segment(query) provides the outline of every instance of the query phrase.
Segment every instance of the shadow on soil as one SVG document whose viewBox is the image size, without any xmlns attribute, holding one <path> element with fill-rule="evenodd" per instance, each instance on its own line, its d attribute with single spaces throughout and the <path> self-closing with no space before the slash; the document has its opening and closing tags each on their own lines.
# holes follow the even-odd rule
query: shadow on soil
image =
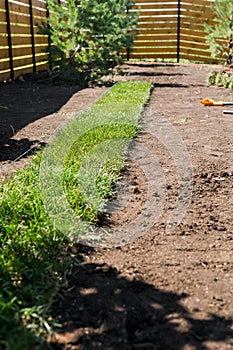
<svg viewBox="0 0 233 350">
<path fill-rule="evenodd" d="M 32 147 L 38 141 L 25 138 L 18 140 L 12 138 L 18 131 L 29 124 L 50 114 L 57 112 L 71 97 L 75 93 L 81 89 L 77 86 L 60 86 L 45 84 L 40 84 L 30 81 L 25 81 L 23 82 L 17 81 L 13 83 L 1 83 L 0 86 L 0 161 L 14 160 L 20 155 Z"/>
<path fill-rule="evenodd" d="M 150 68 L 157 67 L 174 67 L 179 66 L 179 64 L 173 63 L 169 63 L 163 62 L 165 63 L 159 63 L 155 62 L 149 63 L 145 61 L 146 62 L 137 62 L 139 63 L 131 62 L 133 63 L 127 62 L 126 64 L 131 67 L 133 66 L 138 67 L 146 67 Z"/>
<path fill-rule="evenodd" d="M 154 83 L 154 87 L 157 88 L 155 87 L 162 88 L 188 88 L 189 86 L 184 84 L 170 83 L 164 83 L 166 84 L 162 83 L 163 84 L 159 83 Z"/>
<path fill-rule="evenodd" d="M 170 73 L 154 72 L 149 72 L 143 71 L 141 72 L 129 72 L 131 76 L 143 76 L 148 77 L 146 76 L 150 77 L 163 76 L 169 76 L 167 77 L 174 76 L 183 76 L 183 74 L 179 73 Z"/>
<path fill-rule="evenodd" d="M 128 350 L 132 349 L 177 350 L 186 348 L 199 349 L 207 349 L 204 343 L 208 341 L 215 342 L 224 341 L 233 336 L 232 321 L 223 318 L 213 314 L 209 315 L 209 319 L 194 319 L 181 303 L 188 295 L 160 290 L 143 281 L 122 277 L 117 270 L 104 264 L 100 265 L 91 263 L 81 265 L 74 269 L 67 282 L 66 288 L 61 291 L 53 307 L 53 316 L 63 327 L 48 341 L 49 349 L 57 350 L 74 349 L 84 350 L 95 349 Z"/>
</svg>

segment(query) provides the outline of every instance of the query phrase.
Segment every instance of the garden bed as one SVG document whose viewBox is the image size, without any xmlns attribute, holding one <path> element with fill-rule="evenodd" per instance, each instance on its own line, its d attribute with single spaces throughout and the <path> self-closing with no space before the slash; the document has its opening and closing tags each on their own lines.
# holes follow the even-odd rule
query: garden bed
<svg viewBox="0 0 233 350">
<path fill-rule="evenodd" d="M 232 101 L 232 92 L 228 89 L 206 85 L 206 77 L 214 67 L 208 65 L 156 63 L 131 63 L 122 67 L 122 75 L 116 76 L 115 80 L 141 80 L 155 83 L 149 104 L 146 108 L 137 142 L 148 148 L 161 165 L 166 181 L 166 199 L 163 212 L 146 234 L 124 246 L 105 249 L 97 248 L 93 250 L 84 248 L 81 255 L 82 263 L 75 265 L 67 276 L 63 287 L 55 298 L 55 304 L 50 316 L 62 325 L 48 341 L 51 349 L 83 350 L 94 349 L 212 349 L 233 349 L 232 308 L 233 303 L 232 226 L 233 203 L 232 198 L 232 115 L 222 115 L 223 107 L 204 107 L 199 100 L 206 98 L 227 101 Z M 32 82 L 20 82 L 10 85 L 1 85 L 1 103 L 6 109 L 1 109 L 4 137 L 1 142 L 1 165 L 5 166 L 33 145 L 34 141 L 47 142 L 54 129 L 81 109 L 89 105 L 107 89 L 103 87 L 77 91 L 77 87 L 38 85 Z M 178 190 L 176 165 L 167 147 L 151 134 L 153 122 L 162 116 L 174 127 L 185 143 L 192 163 L 193 179 L 192 199 L 183 219 L 173 232 L 167 233 L 166 226 L 168 217 L 175 205 Z M 103 220 L 103 225 L 114 227 L 124 225 L 135 218 L 135 213 L 142 211 L 147 195 L 147 186 L 144 173 L 131 161 L 122 176 L 131 184 L 132 196 L 122 215 L 112 214 L 108 221 Z M 28 161 L 24 157 L 14 164 L 19 168 Z M 12 166 L 3 169 L 5 174 L 10 173 Z M 147 168 L 155 166 L 148 161 Z"/>
</svg>

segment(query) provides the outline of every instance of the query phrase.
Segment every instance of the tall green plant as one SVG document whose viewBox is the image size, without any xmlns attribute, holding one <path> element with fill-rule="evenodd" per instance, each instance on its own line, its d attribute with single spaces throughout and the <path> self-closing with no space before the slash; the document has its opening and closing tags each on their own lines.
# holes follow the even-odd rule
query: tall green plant
<svg viewBox="0 0 233 350">
<path fill-rule="evenodd" d="M 136 33 L 138 20 L 138 15 L 137 11 L 129 11 L 133 6 L 132 0 L 81 0 L 67 0 L 66 4 L 59 5 L 53 0 L 48 0 L 47 4 L 49 12 L 49 17 L 45 23 L 39 28 L 41 33 L 50 35 L 53 44 L 48 48 L 52 58 L 52 61 L 59 65 L 64 74 L 68 74 L 69 79 L 75 77 L 75 79 L 84 73 L 90 79 L 95 75 L 108 73 L 108 69 L 120 61 L 120 54 L 121 49 L 131 47 Z"/>
<path fill-rule="evenodd" d="M 216 23 L 213 25 L 206 24 L 205 28 L 207 32 L 207 40 L 209 44 L 211 52 L 214 57 L 223 57 L 229 65 L 232 61 L 232 56 L 233 34 L 233 5 L 232 0 L 215 0 L 215 4 L 212 7 L 216 15 Z"/>
</svg>

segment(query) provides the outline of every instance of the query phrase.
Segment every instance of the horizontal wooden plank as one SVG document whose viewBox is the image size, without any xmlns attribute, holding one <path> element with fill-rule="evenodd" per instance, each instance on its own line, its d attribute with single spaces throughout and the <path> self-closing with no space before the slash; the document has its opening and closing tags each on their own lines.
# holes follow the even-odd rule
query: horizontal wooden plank
<svg viewBox="0 0 233 350">
<path fill-rule="evenodd" d="M 201 18 L 202 20 L 202 22 L 213 22 L 213 24 L 215 20 L 215 16 L 214 16 L 208 12 L 204 13 L 197 11 L 199 12 L 190 11 L 192 12 L 182 10 L 181 14 L 181 18 L 184 19 L 191 19 Z"/>
<path fill-rule="evenodd" d="M 29 46 L 19 47 L 13 47 L 12 52 L 14 57 L 25 56 L 32 54 L 32 48 L 30 44 Z M 42 45 L 38 46 L 35 46 L 35 53 L 37 54 L 41 54 L 45 49 L 47 45 L 42 46 Z"/>
<path fill-rule="evenodd" d="M 146 41 L 153 42 L 160 40 L 163 41 L 169 40 L 169 41 L 178 39 L 177 38 L 177 33 L 170 33 L 169 36 L 167 34 L 149 35 L 138 35 L 135 40 L 134 43 L 143 42 L 148 42 Z"/>
<path fill-rule="evenodd" d="M 191 27 L 194 24 L 199 24 L 203 26 L 204 28 L 204 25 L 203 18 L 200 16 L 195 18 L 187 17 L 181 17 L 181 27 L 183 23 L 188 23 Z M 205 22 L 211 25 L 214 25 L 215 23 L 215 21 L 211 19 L 205 19 Z"/>
<path fill-rule="evenodd" d="M 194 1 L 196 2 L 186 1 L 182 2 L 181 8 L 193 9 L 194 11 L 206 8 L 207 9 L 211 10 L 212 12 L 212 7 L 213 3 L 207 2 L 201 0 L 201 2 L 198 2 Z"/>
<path fill-rule="evenodd" d="M 0 46 L 0 61 L 3 59 L 8 59 L 9 57 L 9 52 L 8 48 L 1 48 Z"/>
<path fill-rule="evenodd" d="M 29 0 L 8 0 L 10 4 L 11 3 L 17 3 L 15 4 L 21 3 L 23 5 L 28 5 L 29 4 Z"/>
<path fill-rule="evenodd" d="M 27 65 L 29 66 L 23 66 L 23 67 L 21 66 L 15 67 L 14 74 L 15 72 L 15 78 L 16 78 L 23 74 L 32 73 L 33 69 L 33 65 L 31 64 Z"/>
<path fill-rule="evenodd" d="M 35 45 L 48 44 L 48 36 L 40 35 L 35 35 L 34 38 Z"/>
<path fill-rule="evenodd" d="M 173 45 L 169 46 L 161 45 L 162 46 L 152 47 L 134 47 L 129 51 L 132 53 L 159 53 L 157 52 L 170 53 L 175 52 L 177 51 L 177 47 Z"/>
<path fill-rule="evenodd" d="M 9 69 L 10 67 L 9 59 L 5 61 L 0 61 L 0 71 L 4 71 Z"/>
<path fill-rule="evenodd" d="M 189 47 L 193 48 L 197 48 L 201 50 L 208 50 L 209 48 L 210 47 L 206 44 L 202 44 L 197 42 L 192 42 L 188 41 L 190 42 L 184 40 L 180 40 L 180 46 L 189 48 Z"/>
<path fill-rule="evenodd" d="M 187 11 L 191 13 L 192 11 L 194 12 L 198 12 L 204 15 L 208 14 L 209 15 L 213 15 L 214 17 L 214 12 L 210 6 L 206 6 L 202 4 L 197 6 L 196 4 L 188 3 L 187 4 L 183 3 L 181 9 L 181 14 L 183 10 L 184 11 Z"/>
<path fill-rule="evenodd" d="M 46 1 L 34 0 L 33 1 L 33 7 L 40 9 L 46 9 Z"/>
<path fill-rule="evenodd" d="M 176 53 L 149 53 L 145 54 L 132 54 L 131 57 L 132 60 L 139 59 L 139 60 L 143 60 L 158 59 L 174 59 L 178 56 L 177 55 Z"/>
<path fill-rule="evenodd" d="M 189 23 L 182 22 L 181 26 L 182 30 L 186 29 L 191 30 L 194 32 L 199 33 L 198 35 L 202 36 L 204 32 L 204 27 L 203 23 L 192 23 L 192 25 Z"/>
<path fill-rule="evenodd" d="M 30 57 L 15 57 L 13 61 L 14 67 L 15 71 L 16 70 L 23 66 L 28 66 L 32 64 L 33 60 L 32 61 L 32 56 L 28 56 Z M 35 58 L 38 63 L 46 60 L 47 56 L 36 56 Z"/>
<path fill-rule="evenodd" d="M 12 24 L 11 27 L 11 32 L 14 36 L 16 34 L 20 35 L 21 34 L 30 35 L 31 31 L 30 27 L 29 25 L 25 25 L 23 26 L 18 24 L 16 25 L 17 24 Z"/>
<path fill-rule="evenodd" d="M 173 38 L 172 36 L 170 40 L 169 38 L 162 40 L 145 41 L 135 41 L 133 45 L 136 46 L 140 46 L 151 47 L 160 45 L 160 42 L 163 46 L 166 41 L 168 46 L 170 46 L 172 42 L 173 43 L 177 44 L 177 36 L 173 36 Z"/>
<path fill-rule="evenodd" d="M 37 70 L 41 69 L 45 69 L 49 68 L 49 64 L 48 61 L 41 61 L 36 63 L 36 67 L 40 69 Z"/>
<path fill-rule="evenodd" d="M 183 47 L 182 50 L 182 54 L 187 54 L 194 55 L 198 57 L 199 56 L 210 57 L 211 55 L 211 53 L 207 51 L 194 49 Z"/>
<path fill-rule="evenodd" d="M 25 74 L 32 73 L 33 65 L 32 64 L 25 67 L 17 67 L 15 70 L 15 76 L 16 78 L 20 76 L 21 75 Z M 49 65 L 45 62 L 46 63 L 41 62 L 43 63 L 39 63 L 37 64 L 37 68 L 38 72 L 40 70 L 48 69 L 49 67 Z"/>
<path fill-rule="evenodd" d="M 205 43 L 206 41 L 205 35 L 207 35 L 203 32 L 197 32 L 191 29 L 187 28 L 182 28 L 180 32 L 180 37 L 184 39 L 185 40 L 189 39 L 189 41 L 193 41 L 198 42 Z"/>
<path fill-rule="evenodd" d="M 158 28 L 162 29 L 167 28 L 172 29 L 170 28 L 175 28 L 177 27 L 177 23 L 175 22 L 166 22 L 160 23 L 158 26 L 158 23 L 153 22 L 151 23 L 139 23 L 139 31 L 141 30 L 150 28 L 151 29 L 158 29 Z"/>
<path fill-rule="evenodd" d="M 177 48 L 175 47 L 156 47 L 152 48 L 136 48 L 131 50 L 131 53 L 148 53 L 165 52 L 176 52 L 177 50 Z"/>
<path fill-rule="evenodd" d="M 19 46 L 30 45 L 31 43 L 31 36 L 12 36 L 12 45 L 15 46 Z M 34 40 L 35 44 L 43 44 L 48 42 L 47 36 L 37 35 L 35 35 Z"/>
<path fill-rule="evenodd" d="M 14 24 L 12 23 L 19 24 L 25 24 L 29 25 L 30 23 L 30 16 L 28 15 L 22 15 L 18 13 L 11 13 L 10 18 L 11 23 Z"/>
<path fill-rule="evenodd" d="M 182 53 L 180 56 L 181 61 L 183 59 L 191 61 L 199 62 L 212 63 L 216 63 L 217 61 L 217 60 L 211 57 L 195 55 L 191 54 L 188 54 Z"/>
<path fill-rule="evenodd" d="M 5 11 L 0 11 L 0 22 L 6 22 L 6 15 Z"/>
<path fill-rule="evenodd" d="M 215 0 L 189 0 L 185 1 L 182 1 L 182 4 L 186 4 L 184 3 L 197 5 L 199 4 L 201 5 L 210 6 L 212 2 L 213 5 L 215 1 Z"/>
<path fill-rule="evenodd" d="M 31 45 L 31 37 L 30 35 L 28 36 L 12 36 L 12 45 L 15 46 Z"/>
<path fill-rule="evenodd" d="M 18 4 L 10 2 L 9 3 L 9 9 L 11 13 L 30 14 L 29 13 L 29 4 L 23 4 L 25 3 Z"/>
<path fill-rule="evenodd" d="M 32 59 L 32 55 L 28 56 L 30 57 L 25 56 L 27 57 L 14 57 L 13 61 L 14 67 L 14 69 L 17 69 L 17 67 L 20 67 L 28 65 L 32 63 L 33 62 Z"/>
<path fill-rule="evenodd" d="M 162 16 L 166 18 L 168 16 L 176 16 L 177 14 L 177 9 L 175 9 L 168 11 L 154 10 L 154 9 L 151 11 L 141 11 L 140 13 L 140 17 L 153 17 L 153 16 L 155 17 Z"/>
<path fill-rule="evenodd" d="M 1 47 L 8 46 L 8 39 L 6 35 L 5 37 L 5 33 L 4 35 L 0 35 L 0 37 Z"/>
<path fill-rule="evenodd" d="M 33 8 L 33 16 L 35 19 L 38 18 L 45 18 L 46 16 L 46 9 L 41 9 Z M 34 21 L 35 23 L 35 20 Z"/>
<path fill-rule="evenodd" d="M 170 3 L 166 4 L 162 3 L 158 4 L 152 4 L 154 5 L 143 3 L 145 4 L 139 4 L 135 5 L 131 11 L 131 13 L 134 9 L 136 10 L 140 10 L 141 12 L 145 10 L 149 10 L 152 9 L 154 10 L 159 9 L 157 10 L 165 9 L 163 10 L 177 9 L 177 4 L 172 4 Z"/>
<path fill-rule="evenodd" d="M 135 5 L 136 5 L 140 4 L 139 5 L 142 3 L 149 3 L 147 4 L 156 3 L 161 3 L 161 2 L 165 5 L 167 3 L 169 4 L 173 1 L 159 0 L 137 0 L 135 1 Z M 153 6 L 152 4 L 151 6 Z M 174 2 L 175 4 L 175 1 Z"/>
<path fill-rule="evenodd" d="M 177 33 L 177 26 L 172 27 L 174 28 L 167 27 L 169 28 L 163 27 L 165 28 L 152 28 L 154 29 L 141 28 L 136 37 L 136 38 L 141 35 L 142 36 L 159 35 L 168 35 L 172 34 Z"/>
<path fill-rule="evenodd" d="M 170 23 L 177 22 L 177 18 L 176 20 L 175 16 L 176 15 L 169 17 L 162 16 L 158 17 L 140 17 L 139 23 L 152 23 L 157 25 L 157 27 L 159 23 L 164 23 L 162 22 Z"/>
</svg>

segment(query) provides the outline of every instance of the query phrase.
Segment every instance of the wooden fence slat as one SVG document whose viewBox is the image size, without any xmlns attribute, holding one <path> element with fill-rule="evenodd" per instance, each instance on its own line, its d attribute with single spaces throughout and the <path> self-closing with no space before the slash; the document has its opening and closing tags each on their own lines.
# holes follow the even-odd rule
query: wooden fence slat
<svg viewBox="0 0 233 350">
<path fill-rule="evenodd" d="M 32 54 L 31 48 L 30 44 L 29 46 L 19 47 L 13 47 L 13 56 L 16 57 L 27 56 Z M 40 54 L 40 49 L 39 52 Z M 36 50 L 36 47 L 35 48 Z"/>
<path fill-rule="evenodd" d="M 8 48 L 2 48 L 4 49 L 0 49 L 0 61 L 2 61 L 4 59 L 8 59 L 9 61 L 9 55 Z"/>
<path fill-rule="evenodd" d="M 31 35 L 27 36 L 23 35 L 25 36 L 12 36 L 12 42 L 13 46 L 18 46 L 31 45 Z M 35 43 L 38 44 L 42 44 L 47 43 L 47 37 L 45 36 L 35 36 Z"/>
<path fill-rule="evenodd" d="M 170 9 L 168 10 L 172 9 L 176 9 L 177 8 L 176 4 L 171 4 L 161 3 L 159 4 L 153 4 L 153 10 L 155 9 L 159 9 L 159 10 L 163 9 L 165 10 Z M 151 9 L 152 7 L 152 5 L 151 4 L 147 4 L 143 3 L 145 4 L 135 4 L 134 9 L 140 9 L 141 11 Z"/>
<path fill-rule="evenodd" d="M 136 6 L 138 4 L 140 5 L 142 3 L 162 3 L 160 2 L 164 3 L 162 4 L 171 3 L 171 1 L 161 0 L 144 0 L 146 1 L 142 0 L 136 0 L 135 2 Z M 150 6 L 153 7 L 153 5 Z"/>
<path fill-rule="evenodd" d="M 0 22 L 6 22 L 6 15 L 5 11 L 0 11 Z"/>
<path fill-rule="evenodd" d="M 132 49 L 131 53 L 145 53 L 145 52 L 149 54 L 150 53 L 154 53 L 156 52 L 161 53 L 169 51 L 169 52 L 176 52 L 176 46 L 172 47 L 169 47 L 169 49 L 168 51 L 167 47 L 162 47 L 146 48 L 138 48 Z"/>
<path fill-rule="evenodd" d="M 170 53 L 162 53 L 162 56 L 161 53 L 155 53 L 145 54 L 147 53 L 141 54 L 136 54 L 132 53 L 131 55 L 131 59 L 138 60 L 144 60 L 159 59 L 163 58 L 164 59 L 175 59 L 177 57 L 176 53 L 172 53 L 168 52 Z"/>
<path fill-rule="evenodd" d="M 10 72 L 10 63 L 9 59 L 5 61 L 1 61 L 0 64 L 0 69 L 1 71 L 4 70 L 2 71 L 9 70 L 9 74 Z"/>
<path fill-rule="evenodd" d="M 33 2 L 33 7 L 35 7 L 41 9 L 46 9 L 46 2 L 45 1 L 35 0 Z"/>
<path fill-rule="evenodd" d="M 9 2 L 9 8 L 11 13 L 28 14 L 29 14 L 29 8 L 28 4 L 24 4 L 22 3 L 21 5 Z"/>
<path fill-rule="evenodd" d="M 22 34 L 26 35 L 30 35 L 30 26 L 23 26 L 12 24 L 11 27 L 11 31 L 12 35 L 22 35 Z"/>
<path fill-rule="evenodd" d="M 165 12 L 165 11 L 154 10 L 150 11 L 141 11 L 140 14 L 142 18 L 142 16 L 145 17 L 150 17 L 154 16 L 155 17 L 159 20 L 158 16 L 164 16 L 166 18 L 173 15 L 176 16 L 177 14 L 177 10 L 175 9 Z"/>
<path fill-rule="evenodd" d="M 147 42 L 164 41 L 169 40 L 169 41 L 178 39 L 175 33 L 170 33 L 169 38 L 167 35 L 161 34 L 148 36 L 144 35 L 138 35 L 135 40 L 134 42 L 134 46 L 135 45 L 140 42 Z"/>
<path fill-rule="evenodd" d="M 11 23 L 18 24 L 24 24 L 29 25 L 30 21 L 30 17 L 28 13 L 28 15 L 23 15 L 19 13 L 12 13 L 11 16 Z"/>
</svg>

